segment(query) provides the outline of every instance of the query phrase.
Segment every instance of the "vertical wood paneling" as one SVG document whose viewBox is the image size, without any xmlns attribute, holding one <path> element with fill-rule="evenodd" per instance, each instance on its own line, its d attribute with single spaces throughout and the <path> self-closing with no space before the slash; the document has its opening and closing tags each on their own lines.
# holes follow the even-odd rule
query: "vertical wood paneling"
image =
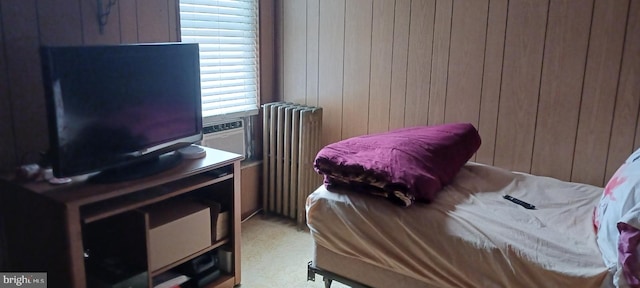
<svg viewBox="0 0 640 288">
<path fill-rule="evenodd" d="M 633 22 L 635 26 L 633 28 L 633 34 L 634 39 L 629 41 L 634 42 L 635 52 L 636 54 L 640 48 L 638 48 L 640 41 L 640 27 L 638 27 L 640 24 L 640 7 L 640 1 L 636 0 L 631 0 L 634 4 L 630 5 L 631 9 L 635 9 L 634 13 L 630 13 L 629 17 L 629 21 Z M 635 141 L 634 142 L 633 150 L 640 149 L 640 108 L 639 106 L 638 119 L 636 125 Z M 636 57 L 634 62 L 634 68 L 636 79 L 640 78 L 639 76 L 640 72 L 640 67 L 638 67 L 639 62 Z M 638 88 L 638 82 L 636 81 L 633 91 L 634 91 L 637 98 L 640 98 L 640 92 Z M 637 58 L 638 54 L 635 55 Z"/>
<path fill-rule="evenodd" d="M 263 21 L 272 21 L 271 23 L 276 22 L 270 19 L 275 19 L 275 5 L 273 0 L 262 0 L 260 3 L 260 16 L 261 20 L 260 31 L 260 89 L 259 94 L 261 99 L 259 103 L 268 103 L 276 101 L 278 97 L 275 97 L 276 81 L 276 71 L 275 58 L 276 54 L 275 35 L 275 25 L 262 25 Z M 256 139 L 261 139 L 261 137 L 257 137 Z"/>
<path fill-rule="evenodd" d="M 97 19 L 97 4 L 95 0 L 5 0 L 0 3 L 1 23 L 3 30 L 0 52 L 1 61 L 0 86 L 0 104 L 1 136 L 0 170 L 12 169 L 16 164 L 39 161 L 39 154 L 48 148 L 46 113 L 42 82 L 40 58 L 38 52 L 39 45 L 81 45 L 123 43 L 138 43 L 138 32 L 144 35 L 144 41 L 164 42 L 178 39 L 178 20 L 176 0 L 138 0 L 118 1 L 112 8 L 103 34 L 99 33 Z M 142 16 L 137 16 L 141 10 Z"/>
<path fill-rule="evenodd" d="M 48 134 L 45 112 L 40 63 L 38 54 L 39 38 L 37 21 L 33 21 L 38 15 L 36 1 L 12 0 L 2 1 L 2 22 L 11 24 L 11 29 L 4 28 L 4 40 L 11 45 L 5 46 L 7 75 L 10 86 L 10 98 L 14 126 L 15 154 L 20 164 L 24 161 L 37 161 L 37 152 L 44 151 L 48 146 Z"/>
<path fill-rule="evenodd" d="M 431 68 L 432 52 L 433 30 L 435 6 L 435 0 L 428 1 L 411 1 L 411 8 L 410 32 L 408 57 L 407 78 L 407 86 L 405 108 L 405 126 L 426 125 L 428 121 L 429 97 L 431 78 Z"/>
<path fill-rule="evenodd" d="M 547 15 L 548 2 L 536 0 L 517 0 L 509 2 L 503 68 L 503 77 L 500 98 L 496 144 L 495 165 L 509 169 L 525 172 L 530 171 L 538 98 Z"/>
<path fill-rule="evenodd" d="M 640 103 L 640 37 L 640 1 L 636 0 L 632 0 L 630 5 L 627 23 L 626 35 L 621 68 L 611 136 L 605 178 L 608 180 L 634 149 L 635 134 L 635 130 L 629 128 L 637 127 L 638 111 L 638 107 Z"/>
<path fill-rule="evenodd" d="M 342 130 L 342 112 L 343 84 L 344 60 L 345 14 L 345 0 L 323 0 L 320 2 L 319 57 L 319 91 L 318 95 L 319 99 L 318 103 L 323 109 L 323 131 L 322 139 L 324 144 L 335 142 L 341 140 Z"/>
<path fill-rule="evenodd" d="M 407 71 L 408 61 L 409 32 L 411 9 L 410 11 L 411 0 L 396 0 L 395 6 L 393 47 L 392 64 L 391 87 L 391 95 L 389 113 L 389 129 L 394 129 L 404 127 L 404 114 L 406 99 Z"/>
<path fill-rule="evenodd" d="M 543 64 L 534 147 L 531 172 L 538 175 L 553 176 L 562 180 L 570 180 L 573 157 L 583 82 L 589 32 L 591 22 L 593 1 L 552 0 L 550 5 Z"/>
<path fill-rule="evenodd" d="M 59 45 L 63 44 L 74 45 L 78 45 L 83 43 L 82 22 L 81 18 L 82 14 L 79 0 L 37 0 L 37 12 L 40 43 L 46 45 Z"/>
<path fill-rule="evenodd" d="M 82 31 L 83 43 L 87 45 L 104 44 L 115 44 L 120 43 L 120 10 L 119 5 L 123 5 L 119 2 L 130 2 L 128 1 L 119 1 L 116 5 L 111 8 L 110 13 L 107 19 L 107 23 L 104 27 L 103 34 L 99 34 L 99 26 L 97 18 L 97 11 L 98 7 L 96 1 L 80 1 L 82 16 Z"/>
<path fill-rule="evenodd" d="M 138 24 L 137 13 L 137 0 L 131 0 L 129 1 L 118 1 L 118 6 L 120 30 L 120 39 L 121 43 L 138 43 L 138 29 L 137 22 Z"/>
<path fill-rule="evenodd" d="M 180 27 L 179 22 L 179 0 L 167 0 L 168 20 L 168 27 L 169 37 L 168 41 L 173 42 L 179 41 L 179 31 Z"/>
<path fill-rule="evenodd" d="M 429 99 L 428 124 L 431 125 L 442 124 L 445 120 L 445 104 L 447 96 L 447 82 L 449 70 L 450 42 L 452 21 L 453 5 L 453 0 L 438 0 L 436 3 L 436 8 L 434 28 L 433 54 L 433 58 L 431 70 L 431 85 Z"/>
<path fill-rule="evenodd" d="M 307 17 L 306 21 L 307 23 L 307 31 L 306 69 L 306 104 L 312 106 L 318 106 L 318 87 L 319 49 L 319 12 L 320 0 L 307 0 L 307 12 L 306 10 Z"/>
<path fill-rule="evenodd" d="M 370 90 L 369 109 L 368 132 L 373 133 L 387 131 L 389 127 L 389 114 L 391 94 L 391 74 L 392 70 L 393 50 L 394 9 L 395 1 L 381 0 L 374 0 L 373 5 L 371 56 L 371 69 Z"/>
<path fill-rule="evenodd" d="M 284 74 L 284 59 L 288 56 L 283 52 L 284 40 L 283 36 L 284 32 L 284 8 L 285 4 L 283 0 L 275 1 L 275 21 L 277 24 L 275 31 L 275 37 L 276 49 L 278 52 L 274 61 L 277 63 L 276 68 L 276 75 L 278 75 L 275 88 L 275 94 L 278 98 L 279 101 L 285 101 L 284 96 L 284 83 L 285 79 Z"/>
<path fill-rule="evenodd" d="M 345 21 L 344 61 L 344 76 L 343 93 L 342 138 L 349 138 L 355 136 L 366 134 L 368 130 L 368 113 L 369 93 L 371 66 L 371 31 L 373 7 L 373 0 L 346 0 Z"/>
<path fill-rule="evenodd" d="M 138 40 L 143 43 L 160 42 L 166 42 L 170 40 L 168 8 L 167 1 L 161 0 L 137 0 L 137 14 L 138 36 Z"/>
<path fill-rule="evenodd" d="M 283 5 L 282 10 L 283 31 L 282 38 L 282 53 L 287 56 L 283 60 L 283 85 L 282 96 L 284 101 L 302 104 L 306 104 L 306 84 L 306 42 L 307 38 L 306 33 L 306 1 L 289 1 L 288 5 Z"/>
<path fill-rule="evenodd" d="M 482 144 L 479 148 L 476 154 L 476 161 L 483 163 L 493 165 L 494 150 L 496 139 L 496 133 L 498 109 L 500 96 L 500 89 L 502 77 L 501 73 L 503 62 L 504 43 L 506 27 L 507 7 L 507 0 L 490 0 L 489 4 L 486 45 L 485 49 L 484 66 L 480 114 L 478 126 L 478 130 L 482 140 Z"/>
<path fill-rule="evenodd" d="M 331 1 L 306 0 L 306 64 L 306 83 L 307 102 L 315 97 L 325 113 L 324 143 L 332 142 L 363 133 L 372 133 L 409 126 L 459 121 L 471 122 L 478 128 L 483 142 L 474 160 L 514 170 L 546 175 L 562 179 L 601 185 L 640 141 L 638 82 L 640 33 L 636 29 L 640 0 L 634 0 L 627 22 L 628 0 L 605 1 L 535 0 L 434 0 L 430 1 L 400 0 L 392 1 L 374 0 L 371 27 L 356 24 L 370 7 L 359 2 Z M 368 99 L 362 89 L 360 82 L 368 84 Z M 281 0 L 282 5 L 303 5 Z M 317 59 L 317 69 L 309 66 Z M 285 52 L 284 59 L 295 57 Z M 370 50 L 370 60 L 364 59 Z M 312 19 L 318 13 L 319 21 Z"/>
<path fill-rule="evenodd" d="M 593 17 L 583 15 L 590 5 L 582 3 L 515 0 L 490 0 L 485 32 L 469 34 L 469 39 L 458 38 L 457 30 L 480 29 L 469 25 L 469 21 L 476 21 L 488 12 L 471 8 L 485 2 L 440 0 L 436 1 L 375 0 L 370 27 L 356 27 L 349 33 L 368 40 L 371 55 L 368 63 L 346 59 L 348 48 L 366 44 L 345 42 L 345 23 L 355 23 L 362 10 L 345 19 L 345 0 L 276 1 L 277 5 L 307 6 L 297 17 L 304 18 L 304 48 L 294 53 L 305 54 L 292 75 L 298 78 L 307 104 L 322 106 L 325 110 L 324 142 L 332 142 L 352 134 L 343 116 L 350 115 L 356 101 L 342 92 L 350 89 L 347 80 L 364 76 L 342 73 L 369 64 L 368 98 L 359 102 L 358 110 L 368 106 L 368 114 L 359 114 L 362 123 L 355 126 L 373 132 L 413 125 L 461 119 L 476 114 L 483 143 L 478 152 L 477 161 L 509 168 L 564 178 L 570 170 L 571 180 L 602 185 L 633 149 L 640 145 L 639 107 L 640 32 L 638 26 L 640 5 L 638 0 L 632 0 L 627 22 L 627 1 L 596 0 Z M 0 117 L 10 117 L 0 129 L 9 134 L 0 144 L 7 156 L 0 156 L 5 168 L 26 153 L 33 154 L 46 148 L 46 123 L 37 50 L 39 44 L 80 44 L 154 42 L 178 40 L 176 0 L 139 0 L 117 1 L 103 35 L 99 35 L 95 18 L 95 1 L 73 0 L 3 0 L 0 5 L 4 30 L 0 66 L 4 72 L 5 85 L 0 84 Z M 272 93 L 285 77 L 271 73 L 272 81 L 263 72 L 261 97 L 270 93 L 273 100 L 283 100 Z M 457 110 L 451 103 L 459 103 L 463 93 L 455 89 L 481 95 L 479 111 L 466 109 L 476 106 L 477 97 Z M 274 61 L 274 49 L 261 53 L 262 64 L 282 72 L 284 66 Z M 486 48 L 482 55 L 474 57 L 466 52 L 476 53 L 481 34 L 486 32 Z M 483 64 L 481 93 L 468 87 L 477 87 L 477 61 Z M 582 101 L 576 104 L 576 82 L 585 82 L 580 88 Z M 464 64 L 476 67 L 465 71 L 446 71 Z M 289 28 L 278 22 L 276 38 Z M 282 55 L 283 46 L 278 44 L 277 54 L 287 60 L 295 54 Z M 464 82 L 453 81 L 463 73 L 472 73 Z M 378 13 L 378 5 L 384 6 L 386 13 Z M 468 17 L 460 16 L 459 11 L 469 11 Z M 388 20 L 391 4 L 394 19 Z M 584 39 L 585 33 L 591 37 L 587 45 Z M 586 65 L 585 77 L 578 77 Z M 385 86 L 390 92 L 385 100 Z M 440 85 L 448 81 L 449 87 Z"/>
<path fill-rule="evenodd" d="M 8 62 L 7 55 L 5 52 L 6 42 L 4 29 L 6 19 L 3 14 L 3 10 L 8 9 L 3 6 L 3 2 L 0 2 L 0 95 L 4 95 L 4 97 L 0 97 L 0 148 L 0 163 L 9 163 L 13 164 L 17 161 L 15 153 L 15 142 L 13 136 L 13 113 L 10 98 L 8 97 L 10 94 L 10 86 L 8 81 L 9 77 Z M 5 263 L 4 261 L 0 260 L 0 268 Z M 5 256 L 4 251 L 0 252 L 0 257 Z M 0 242 L 0 250 L 4 247 Z M 3 169 L 0 166 L 0 171 Z"/>
<path fill-rule="evenodd" d="M 610 0 L 596 0 L 595 2 L 587 60 L 577 133 L 571 181 L 603 186 L 604 181 L 608 147 L 619 73 L 622 54 L 628 5 L 628 1 L 617 1 L 616 5 L 612 5 Z"/>
<path fill-rule="evenodd" d="M 488 10 L 488 0 L 459 0 L 454 2 L 453 11 L 448 83 L 445 110 L 445 122 L 468 122 L 478 127 L 480 108 L 486 33 Z"/>
</svg>

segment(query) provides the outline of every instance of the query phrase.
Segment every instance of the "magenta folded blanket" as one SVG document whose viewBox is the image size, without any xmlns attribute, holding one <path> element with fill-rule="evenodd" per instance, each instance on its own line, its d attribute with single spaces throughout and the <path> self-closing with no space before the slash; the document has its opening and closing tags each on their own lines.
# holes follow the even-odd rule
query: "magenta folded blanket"
<svg viewBox="0 0 640 288">
<path fill-rule="evenodd" d="M 328 189 L 337 186 L 345 186 L 352 190 L 366 192 L 385 197 L 393 202 L 403 206 L 409 206 L 416 201 L 431 201 L 443 187 L 451 182 L 461 168 L 472 156 L 480 146 L 481 140 L 477 130 L 471 123 L 450 123 L 441 125 L 410 127 L 387 132 L 354 137 L 330 144 L 320 150 L 314 161 L 314 169 L 324 176 L 324 182 Z"/>
</svg>

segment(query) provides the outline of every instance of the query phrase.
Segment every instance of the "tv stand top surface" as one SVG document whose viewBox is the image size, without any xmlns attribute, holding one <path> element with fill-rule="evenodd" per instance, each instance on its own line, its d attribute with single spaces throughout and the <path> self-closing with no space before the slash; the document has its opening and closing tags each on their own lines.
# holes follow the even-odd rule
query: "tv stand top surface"
<svg viewBox="0 0 640 288">
<path fill-rule="evenodd" d="M 113 183 L 136 180 L 146 178 L 154 175 L 174 168 L 185 160 L 180 154 L 174 151 L 148 159 L 130 164 L 125 166 L 121 166 L 104 170 L 99 173 L 88 178 L 88 181 L 92 183 L 103 183 L 101 184 Z"/>
<path fill-rule="evenodd" d="M 13 185 L 17 185 L 55 201 L 67 205 L 82 205 L 105 200 L 174 181 L 216 169 L 217 168 L 232 164 L 243 159 L 242 155 L 210 148 L 202 147 L 206 152 L 206 157 L 195 159 L 184 159 L 175 168 L 150 176 L 138 179 L 127 181 L 111 183 L 93 183 L 87 180 L 87 176 L 80 176 L 72 178 L 72 182 L 68 184 L 58 185 L 51 184 L 43 181 L 22 183 L 14 181 L 9 177 L 2 177 L 5 182 Z"/>
</svg>

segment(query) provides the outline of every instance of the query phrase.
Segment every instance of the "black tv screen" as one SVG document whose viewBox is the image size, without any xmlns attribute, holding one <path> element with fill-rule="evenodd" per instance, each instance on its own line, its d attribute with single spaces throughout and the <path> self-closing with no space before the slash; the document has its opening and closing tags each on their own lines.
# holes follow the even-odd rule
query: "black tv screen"
<svg viewBox="0 0 640 288">
<path fill-rule="evenodd" d="M 49 126 L 51 166 L 56 177 L 68 177 L 120 167 L 140 160 L 153 158 L 202 140 L 201 94 L 198 44 L 164 43 L 101 46 L 41 47 L 41 57 Z"/>
</svg>

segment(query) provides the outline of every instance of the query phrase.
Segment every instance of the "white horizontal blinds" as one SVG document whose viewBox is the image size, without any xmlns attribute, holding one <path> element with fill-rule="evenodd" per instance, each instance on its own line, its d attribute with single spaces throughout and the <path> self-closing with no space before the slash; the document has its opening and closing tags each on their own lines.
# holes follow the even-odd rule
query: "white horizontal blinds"
<svg viewBox="0 0 640 288">
<path fill-rule="evenodd" d="M 244 112 L 257 112 L 258 106 L 257 92 L 258 80 L 257 57 L 258 17 L 257 0 L 180 0 L 180 20 L 182 42 L 188 42 L 199 43 L 200 53 L 202 100 L 203 117 Z"/>
</svg>

